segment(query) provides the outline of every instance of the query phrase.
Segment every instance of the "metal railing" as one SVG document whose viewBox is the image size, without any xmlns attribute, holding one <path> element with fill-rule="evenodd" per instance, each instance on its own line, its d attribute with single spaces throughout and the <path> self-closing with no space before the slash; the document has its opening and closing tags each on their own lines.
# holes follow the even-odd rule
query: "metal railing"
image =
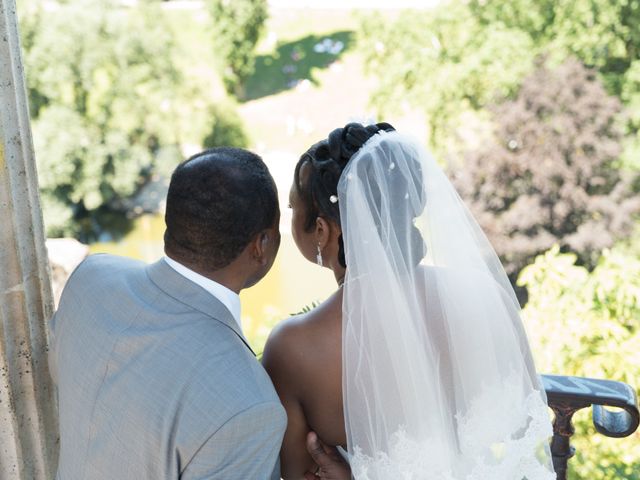
<svg viewBox="0 0 640 480">
<path fill-rule="evenodd" d="M 575 412 L 584 408 L 592 407 L 592 417 L 595 428 L 600 433 L 608 437 L 627 437 L 636 431 L 640 422 L 640 415 L 635 391 L 628 385 L 621 382 L 569 376 L 542 375 L 542 382 L 546 392 L 549 406 L 553 411 L 555 416 L 553 423 L 553 435 L 551 443 L 551 450 L 554 467 L 558 480 L 565 480 L 567 476 L 568 460 L 576 453 L 570 443 L 570 439 L 574 432 L 572 418 Z M 617 407 L 616 411 L 609 410 L 605 407 Z"/>
</svg>

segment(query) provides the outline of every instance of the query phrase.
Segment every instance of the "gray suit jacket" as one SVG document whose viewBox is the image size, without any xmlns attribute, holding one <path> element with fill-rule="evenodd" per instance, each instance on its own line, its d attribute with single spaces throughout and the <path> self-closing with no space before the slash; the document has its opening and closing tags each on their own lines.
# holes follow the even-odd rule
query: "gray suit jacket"
<svg viewBox="0 0 640 480">
<path fill-rule="evenodd" d="M 88 258 L 75 271 L 66 286 L 58 309 L 50 324 L 50 358 L 52 375 L 58 387 L 61 445 L 57 480 L 182 480 L 211 479 L 238 480 L 279 478 L 277 458 L 286 424 L 286 416 L 270 380 L 248 345 L 230 312 L 208 292 L 179 274 L 162 260 L 152 265 L 109 255 L 96 255 Z"/>
</svg>

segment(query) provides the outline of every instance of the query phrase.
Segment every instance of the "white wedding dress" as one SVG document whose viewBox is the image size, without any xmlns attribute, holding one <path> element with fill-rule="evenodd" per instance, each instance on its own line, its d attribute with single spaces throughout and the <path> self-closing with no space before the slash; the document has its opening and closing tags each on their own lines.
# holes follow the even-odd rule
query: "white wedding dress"
<svg viewBox="0 0 640 480">
<path fill-rule="evenodd" d="M 341 176 L 338 192 L 347 267 L 343 308 L 343 391 L 349 458 L 356 480 L 554 480 L 548 445 L 551 427 L 545 396 L 533 363 L 515 295 L 492 247 L 433 158 L 413 140 L 395 132 L 374 135 L 352 158 Z"/>
</svg>

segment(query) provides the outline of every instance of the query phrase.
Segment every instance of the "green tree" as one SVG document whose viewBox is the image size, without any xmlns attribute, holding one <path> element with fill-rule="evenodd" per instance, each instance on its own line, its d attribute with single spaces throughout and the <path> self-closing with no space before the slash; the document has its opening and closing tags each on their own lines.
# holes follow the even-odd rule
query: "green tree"
<svg viewBox="0 0 640 480">
<path fill-rule="evenodd" d="M 178 142 L 171 118 L 172 90 L 180 80 L 180 74 L 171 64 L 172 39 L 158 17 L 156 8 L 148 5 L 135 10 L 111 8 L 108 1 L 84 0 L 50 5 L 43 15 L 43 3 L 32 1 L 30 10 L 22 16 L 31 19 L 26 21 L 25 62 L 45 220 L 50 235 L 74 234 L 78 232 L 73 222 L 104 205 L 119 198 L 131 195 L 139 185 L 141 178 L 153 168 L 155 155 L 162 146 Z"/>
<path fill-rule="evenodd" d="M 626 125 L 620 167 L 640 171 L 640 89 L 640 0 L 537 0 L 470 0 L 469 5 L 474 14 L 485 28 L 492 28 L 496 23 L 528 33 L 540 50 L 545 52 L 556 65 L 569 56 L 578 57 L 586 66 L 596 69 L 608 92 L 619 97 L 625 107 Z M 636 190 L 640 193 L 640 184 Z"/>
<path fill-rule="evenodd" d="M 234 93 L 237 97 L 242 98 L 243 82 L 254 72 L 255 48 L 263 29 L 268 13 L 266 0 L 208 0 L 208 7 L 213 23 L 213 43 L 215 51 L 221 63 L 222 75 L 228 93 Z"/>
<path fill-rule="evenodd" d="M 586 65 L 597 69 L 602 75 L 605 85 L 610 93 L 620 95 L 623 89 L 625 73 L 640 53 L 640 0 L 501 0 L 472 0 L 468 3 L 473 13 L 486 28 L 491 28 L 497 23 L 526 32 L 539 45 L 544 46 L 545 51 L 561 61 L 570 56 L 576 56 Z"/>
<path fill-rule="evenodd" d="M 405 103 L 424 108 L 429 126 L 428 140 L 441 156 L 453 150 L 465 139 L 480 135 L 486 130 L 487 118 L 483 111 L 488 104 L 513 95 L 524 76 L 532 70 L 537 48 L 530 36 L 525 32 L 497 23 L 488 28 L 479 21 L 467 4 L 460 2 L 449 2 L 430 11 L 406 11 L 393 22 L 381 14 L 369 17 L 363 22 L 359 43 L 365 58 L 368 72 L 376 76 L 379 83 L 372 100 L 381 117 L 400 110 Z"/>
<path fill-rule="evenodd" d="M 617 122 L 620 105 L 618 99 L 607 94 L 594 72 L 574 59 L 552 69 L 543 64 L 524 80 L 516 98 L 501 103 L 493 108 L 495 123 L 494 140 L 485 144 L 484 148 L 468 151 L 463 167 L 451 172 L 457 188 L 500 254 L 507 271 L 513 277 L 536 256 L 557 243 L 564 249 L 577 253 L 582 263 L 593 268 L 602 249 L 629 235 L 633 228 L 633 215 L 640 211 L 640 200 L 632 194 L 630 180 L 616 167 L 621 151 L 622 132 Z"/>
<path fill-rule="evenodd" d="M 25 0 L 20 9 L 26 74 L 45 221 L 49 236 L 89 234 L 98 211 L 123 204 L 121 200 L 135 193 L 153 173 L 168 174 L 182 157 L 182 145 L 200 145 L 217 115 L 225 115 L 214 110 L 217 101 L 210 92 L 211 86 L 197 74 L 185 74 L 177 65 L 176 58 L 180 56 L 176 40 L 159 4 L 143 3 L 136 7 L 115 7 L 107 0 L 83 0 L 55 3 Z"/>
<path fill-rule="evenodd" d="M 625 149 L 621 161 L 621 167 L 628 170 L 636 171 L 640 171 L 640 59 L 635 59 L 631 64 L 629 69 L 625 72 L 624 77 L 621 95 L 622 100 L 626 106 L 627 122 L 625 140 Z M 640 183 L 636 187 L 636 192 L 640 194 Z"/>
<path fill-rule="evenodd" d="M 533 59 L 544 53 L 553 64 L 559 64 L 569 57 L 575 57 L 598 72 L 608 92 L 620 97 L 626 103 L 638 93 L 638 67 L 634 67 L 640 53 L 640 0 L 453 0 L 427 12 L 407 12 L 391 22 L 387 17 L 369 18 L 361 29 L 365 54 L 370 71 L 380 80 L 380 88 L 374 93 L 373 100 L 381 115 L 398 108 L 406 101 L 423 107 L 430 125 L 429 140 L 440 155 L 458 152 L 461 143 L 481 144 L 486 123 L 485 106 L 497 99 L 512 96 L 521 81 L 533 68 Z M 631 158 L 639 148 L 638 126 L 640 114 L 636 108 L 631 113 L 634 120 L 627 133 L 636 137 L 626 157 Z"/>
<path fill-rule="evenodd" d="M 576 264 L 577 257 L 573 254 L 561 254 L 558 245 L 536 258 L 535 262 L 523 270 L 518 281 L 529 290 L 529 302 L 522 312 L 538 370 L 543 373 L 582 376 L 621 381 L 631 385 L 640 393 L 640 285 L 640 238 L 635 239 L 635 252 L 628 244 L 621 244 L 610 250 L 605 250 L 596 268 L 591 272 Z M 606 438 L 596 432 L 586 411 L 582 411 L 575 416 L 576 432 L 572 440 L 578 455 L 570 462 L 571 480 L 640 480 L 640 446 L 636 435 L 624 439 Z"/>
<path fill-rule="evenodd" d="M 249 142 L 248 137 L 244 129 L 242 121 L 240 117 L 235 111 L 228 108 L 216 107 L 212 112 L 211 116 L 213 120 L 209 132 L 203 141 L 203 147 L 208 148 L 220 146 L 247 147 Z"/>
</svg>

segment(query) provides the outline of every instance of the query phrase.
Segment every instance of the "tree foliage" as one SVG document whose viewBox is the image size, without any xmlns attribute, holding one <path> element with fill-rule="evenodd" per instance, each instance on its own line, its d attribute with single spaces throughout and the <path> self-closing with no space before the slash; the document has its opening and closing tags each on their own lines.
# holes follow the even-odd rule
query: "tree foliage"
<svg viewBox="0 0 640 480">
<path fill-rule="evenodd" d="M 560 61 L 569 56 L 577 57 L 586 65 L 597 69 L 602 75 L 605 85 L 610 93 L 621 95 L 624 83 L 624 75 L 638 58 L 640 53 L 640 0 L 501 0 L 470 0 L 469 5 L 475 17 L 488 28 L 497 23 L 525 32 L 538 44 Z"/>
<path fill-rule="evenodd" d="M 523 76 L 531 70 L 536 52 L 534 42 L 526 33 L 497 22 L 487 29 L 463 2 L 448 2 L 443 6 L 424 12 L 407 11 L 392 22 L 382 15 L 369 17 L 363 24 L 360 42 L 368 70 L 378 78 L 380 84 L 374 93 L 373 102 L 381 116 L 396 111 L 409 102 L 424 109 L 429 123 L 429 141 L 441 154 L 450 150 L 462 125 L 468 127 L 471 120 L 482 128 L 484 118 L 474 118 L 482 108 L 498 99 L 507 97 L 515 92 Z"/>
<path fill-rule="evenodd" d="M 218 111 L 214 111 L 215 101 L 208 92 L 209 85 L 197 76 L 185 74 L 174 61 L 179 55 L 174 36 L 158 4 L 145 3 L 129 8 L 114 6 L 107 0 L 80 0 L 59 3 L 25 0 L 20 11 L 23 37 L 24 59 L 45 222 L 50 236 L 79 235 L 97 211 L 135 193 L 153 172 L 170 172 L 181 158 L 180 148 L 186 144 L 200 145 Z"/>
<path fill-rule="evenodd" d="M 241 118 L 235 111 L 228 108 L 217 107 L 212 110 L 212 123 L 209 131 L 203 141 L 203 147 L 208 148 L 219 146 L 247 147 L 249 142 L 248 137 L 245 131 Z"/>
<path fill-rule="evenodd" d="M 570 56 L 576 57 L 584 64 L 596 70 L 608 92 L 619 97 L 625 107 L 625 137 L 620 167 L 640 171 L 640 58 L 640 0 L 537 0 L 470 0 L 469 7 L 485 28 L 492 28 L 496 22 L 526 33 L 533 39 L 535 44 L 557 64 Z"/>
<path fill-rule="evenodd" d="M 48 5 L 47 11 L 40 10 L 38 19 L 25 36 L 25 62 L 44 212 L 49 234 L 56 235 L 74 233 L 70 220 L 113 200 L 133 193 L 142 174 L 153 165 L 155 153 L 164 145 L 176 142 L 168 108 L 158 108 L 171 101 L 172 89 L 179 79 L 179 72 L 171 65 L 172 38 L 147 8 L 141 10 L 141 15 L 130 15 L 124 10 L 109 8 L 107 1 L 87 1 Z"/>
<path fill-rule="evenodd" d="M 408 12 L 392 21 L 385 17 L 370 18 L 363 25 L 362 32 L 364 52 L 370 72 L 381 80 L 373 100 L 381 115 L 400 107 L 404 100 L 423 107 L 429 123 L 429 141 L 441 156 L 471 139 L 478 142 L 476 129 L 484 130 L 484 108 L 498 98 L 513 95 L 521 81 L 533 68 L 533 60 L 542 54 L 548 57 L 552 65 L 562 63 L 567 57 L 574 57 L 597 71 L 609 93 L 618 96 L 626 105 L 637 95 L 640 48 L 640 0 L 450 0 L 431 10 L 420 12 Z M 634 120 L 627 133 L 634 139 L 629 148 L 640 152 L 638 132 L 640 116 L 638 108 L 630 112 Z M 630 150 L 626 157 L 632 158 L 634 153 Z"/>
<path fill-rule="evenodd" d="M 266 0 L 208 0 L 208 7 L 213 23 L 213 43 L 217 56 L 221 59 L 222 75 L 227 91 L 241 97 L 242 83 L 254 72 L 255 48 L 263 29 L 268 13 Z"/>
<path fill-rule="evenodd" d="M 557 243 L 564 249 L 578 253 L 583 264 L 593 266 L 601 250 L 631 233 L 633 226 L 633 215 L 640 210 L 640 201 L 631 194 L 630 183 L 616 166 L 621 150 L 622 131 L 616 121 L 621 105 L 616 98 L 608 95 L 593 72 L 574 59 L 552 69 L 541 63 L 535 71 L 525 79 L 516 97 L 493 107 L 495 129 L 493 141 L 487 142 L 483 148 L 468 152 L 463 165 L 452 172 L 455 184 L 502 258 L 508 273 L 515 274 L 535 257 Z"/>
<path fill-rule="evenodd" d="M 535 262 L 523 270 L 518 282 L 528 288 L 529 301 L 523 311 L 523 315 L 539 372 L 546 373 L 581 376 L 622 381 L 634 387 L 640 394 L 640 256 L 640 239 L 636 237 L 635 252 L 629 244 L 621 244 L 610 250 L 606 250 L 592 273 L 576 264 L 577 258 L 574 254 L 561 254 L 558 245 L 536 258 Z M 572 439 L 578 455 L 570 462 L 571 480 L 640 480 L 640 447 L 637 434 L 625 439 L 606 438 L 596 432 L 585 410 L 575 416 L 576 432 Z"/>
</svg>

